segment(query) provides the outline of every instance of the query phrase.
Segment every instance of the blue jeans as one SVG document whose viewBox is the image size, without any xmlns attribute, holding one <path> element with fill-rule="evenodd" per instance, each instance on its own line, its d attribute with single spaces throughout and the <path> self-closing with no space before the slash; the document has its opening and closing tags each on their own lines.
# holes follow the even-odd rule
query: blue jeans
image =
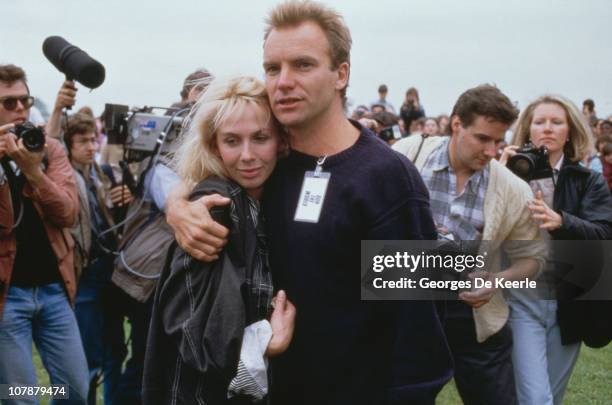
<svg viewBox="0 0 612 405">
<path fill-rule="evenodd" d="M 9 384 L 37 384 L 36 372 L 32 361 L 32 342 L 35 343 L 43 363 L 50 377 L 50 384 L 66 384 L 69 388 L 69 400 L 59 401 L 62 403 L 85 404 L 88 390 L 88 374 L 87 365 L 75 317 L 63 287 L 60 283 L 53 283 L 44 286 L 29 288 L 10 287 L 0 323 L 0 383 Z M 20 400 L 4 400 L 3 404 L 38 404 L 37 398 Z"/>
<path fill-rule="evenodd" d="M 522 296 L 514 292 L 513 298 L 509 302 L 511 307 L 510 322 L 514 336 L 513 359 L 518 398 L 520 404 L 559 405 L 563 402 L 563 397 L 568 383 L 580 351 L 580 343 L 562 346 L 559 326 L 557 320 L 557 300 L 544 300 Z"/>
</svg>

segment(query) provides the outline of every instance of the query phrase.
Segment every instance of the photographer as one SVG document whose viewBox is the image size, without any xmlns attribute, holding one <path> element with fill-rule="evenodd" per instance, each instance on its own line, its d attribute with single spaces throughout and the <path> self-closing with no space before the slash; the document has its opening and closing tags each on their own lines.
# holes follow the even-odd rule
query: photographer
<svg viewBox="0 0 612 405">
<path fill-rule="evenodd" d="M 21 139 L 11 132 L 27 121 L 33 101 L 26 83 L 25 71 L 15 65 L 0 65 L 0 156 L 3 172 L 0 177 L 0 381 L 5 384 L 20 385 L 37 383 L 35 368 L 32 362 L 32 340 L 36 345 L 53 384 L 68 384 L 70 402 L 84 404 L 87 392 L 87 366 L 74 313 L 71 307 L 75 300 L 76 288 L 73 260 L 73 241 L 68 230 L 76 219 L 79 205 L 73 172 L 61 144 L 55 139 L 41 137 L 40 142 L 47 144 L 39 151 L 28 150 Z"/>
<path fill-rule="evenodd" d="M 612 236 L 612 198 L 602 175 L 579 165 L 591 149 L 591 132 L 577 108 L 571 101 L 559 96 L 543 96 L 529 104 L 521 114 L 512 142 L 514 147 L 507 147 L 503 154 L 513 156 L 517 154 L 516 148 L 531 142 L 536 148 L 547 147 L 548 160 L 543 163 L 552 172 L 549 176 L 528 182 L 537 197 L 528 205 L 533 223 L 538 224 L 545 238 L 555 240 L 609 240 Z M 598 302 L 572 299 L 574 288 L 561 263 L 547 277 L 554 282 L 553 293 L 557 300 L 536 300 L 514 295 L 511 303 L 512 311 L 510 320 L 514 338 L 513 358 L 519 403 L 560 404 L 579 353 L 581 341 L 592 347 L 602 347 L 609 343 L 612 332 L 609 301 Z M 585 276 L 592 270 L 586 265 L 579 271 Z M 508 167 L 514 167 L 513 160 L 508 160 Z"/>
<path fill-rule="evenodd" d="M 403 121 L 404 128 L 409 134 L 413 134 L 410 130 L 412 122 L 420 118 L 425 117 L 425 111 L 420 103 L 418 91 L 416 88 L 412 87 L 407 90 L 405 97 L 405 99 L 400 109 L 400 117 Z"/>
<path fill-rule="evenodd" d="M 167 250 L 174 237 L 165 220 L 165 206 L 167 197 L 173 187 L 180 183 L 180 177 L 170 168 L 168 156 L 175 144 L 168 140 L 161 147 L 161 155 L 149 165 L 150 160 L 144 160 L 142 166 L 148 166 L 138 176 L 140 183 L 135 198 L 127 214 L 130 219 L 125 225 L 124 234 L 119 247 L 119 255 L 115 262 L 115 269 L 112 276 L 113 304 L 122 317 L 126 317 L 131 325 L 131 356 L 119 380 L 115 400 L 119 403 L 141 403 L 141 390 L 146 342 L 151 314 L 153 293 L 166 258 Z M 188 86 L 187 103 L 179 107 L 184 108 L 192 106 L 200 91 L 205 88 L 212 77 L 207 71 L 199 70 L 188 76 L 184 84 Z M 188 110 L 184 110 L 180 115 L 185 115 Z"/>
<path fill-rule="evenodd" d="M 125 206 L 131 202 L 132 196 L 127 186 L 117 185 L 115 179 L 106 175 L 93 159 L 98 146 L 95 119 L 84 113 L 77 113 L 69 117 L 64 139 L 77 180 L 81 209 L 77 223 L 71 231 L 77 243 L 75 259 L 79 262 L 77 268 L 82 267 L 78 286 L 75 311 L 90 372 L 90 381 L 89 404 L 95 405 L 97 384 L 100 374 L 104 373 L 104 388 L 105 403 L 111 403 L 116 394 L 116 376 L 120 375 L 125 351 L 123 347 L 123 320 L 107 304 L 110 298 L 108 293 L 113 267 L 114 256 L 112 252 L 117 248 L 118 236 L 117 231 L 109 231 L 114 224 L 113 208 Z"/>
</svg>

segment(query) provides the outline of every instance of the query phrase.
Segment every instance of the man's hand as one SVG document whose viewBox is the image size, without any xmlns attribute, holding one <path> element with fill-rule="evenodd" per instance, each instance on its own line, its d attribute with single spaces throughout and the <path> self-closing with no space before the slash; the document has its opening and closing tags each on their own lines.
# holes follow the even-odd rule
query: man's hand
<svg viewBox="0 0 612 405">
<path fill-rule="evenodd" d="M 76 99 L 76 95 L 78 90 L 75 85 L 73 81 L 66 80 L 63 83 L 59 91 L 54 108 L 55 111 L 60 111 L 64 108 L 68 108 L 74 106 Z"/>
<path fill-rule="evenodd" d="M 62 83 L 52 112 L 46 125 L 45 131 L 47 135 L 53 138 L 60 139 L 62 134 L 61 125 L 61 117 L 63 108 L 71 107 L 75 104 L 77 89 L 73 81 L 66 80 Z"/>
<path fill-rule="evenodd" d="M 197 200 L 190 202 L 185 199 L 183 195 L 178 195 L 173 192 L 168 199 L 166 206 L 166 221 L 174 231 L 176 240 L 180 247 L 193 257 L 200 261 L 211 262 L 218 259 L 218 254 L 227 242 L 228 229 L 214 221 L 211 217 L 209 212 L 212 207 L 230 204 L 230 200 L 217 194 L 205 196 Z"/>
<path fill-rule="evenodd" d="M 115 207 L 121 207 L 128 204 L 133 201 L 133 197 L 129 189 L 126 185 L 120 185 L 115 187 L 110 190 L 110 197 L 111 201 Z"/>
<path fill-rule="evenodd" d="M 288 300 L 285 292 L 281 289 L 274 298 L 273 301 L 274 310 L 271 316 L 270 322 L 272 329 L 272 337 L 267 347 L 266 354 L 269 357 L 274 357 L 286 351 L 292 339 L 294 330 L 296 311 L 295 306 Z"/>
<path fill-rule="evenodd" d="M 14 140 L 14 135 L 8 131 L 14 128 L 14 124 L 7 124 L 5 125 L 0 126 L 0 159 L 2 159 L 6 154 L 8 149 L 7 145 L 7 141 L 8 137 L 12 137 Z"/>
<path fill-rule="evenodd" d="M 23 144 L 23 140 L 15 138 L 17 137 L 8 131 L 14 125 L 10 124 L 0 127 L 0 158 L 7 154 L 11 158 L 20 169 L 31 185 L 35 186 L 43 179 L 44 175 L 41 167 L 41 163 L 46 150 L 46 146 L 41 152 L 30 152 Z"/>
<path fill-rule="evenodd" d="M 459 294 L 459 298 L 474 308 L 479 308 L 484 305 L 488 303 L 497 290 L 497 288 L 483 288 L 485 287 L 468 291 L 464 291 Z M 473 284 L 475 278 L 481 278 L 487 280 L 491 282 L 494 287 L 495 283 L 495 276 L 488 272 L 474 272 L 469 274 L 469 278 L 471 279 Z"/>
</svg>

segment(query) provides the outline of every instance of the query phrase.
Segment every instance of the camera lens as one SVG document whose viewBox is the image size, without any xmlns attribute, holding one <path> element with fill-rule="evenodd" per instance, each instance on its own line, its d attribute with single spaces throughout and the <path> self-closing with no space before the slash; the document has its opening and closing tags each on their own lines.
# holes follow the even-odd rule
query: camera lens
<svg viewBox="0 0 612 405">
<path fill-rule="evenodd" d="M 515 155 L 508 163 L 508 168 L 518 176 L 522 178 L 529 178 L 532 173 L 534 169 L 534 164 L 528 156 L 522 155 Z"/>
<path fill-rule="evenodd" d="M 24 145 L 28 150 L 33 152 L 37 152 L 41 151 L 44 147 L 45 142 L 44 138 L 44 134 L 40 130 L 36 129 L 32 129 L 25 132 L 22 137 Z"/>
<path fill-rule="evenodd" d="M 24 123 L 26 124 L 19 125 L 15 127 L 15 133 L 19 139 L 21 138 L 25 148 L 32 152 L 39 152 L 44 149 L 45 141 L 45 136 L 43 130 L 37 127 L 30 123 Z"/>
</svg>

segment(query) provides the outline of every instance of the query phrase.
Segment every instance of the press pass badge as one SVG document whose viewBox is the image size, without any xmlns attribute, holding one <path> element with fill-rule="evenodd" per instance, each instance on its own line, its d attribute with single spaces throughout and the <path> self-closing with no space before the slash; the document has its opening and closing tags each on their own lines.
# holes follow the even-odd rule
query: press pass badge
<svg viewBox="0 0 612 405">
<path fill-rule="evenodd" d="M 317 161 L 317 165 L 314 171 L 306 171 L 294 219 L 295 221 L 302 222 L 317 223 L 319 219 L 331 173 L 322 171 L 322 166 L 327 156 L 323 156 Z"/>
</svg>

